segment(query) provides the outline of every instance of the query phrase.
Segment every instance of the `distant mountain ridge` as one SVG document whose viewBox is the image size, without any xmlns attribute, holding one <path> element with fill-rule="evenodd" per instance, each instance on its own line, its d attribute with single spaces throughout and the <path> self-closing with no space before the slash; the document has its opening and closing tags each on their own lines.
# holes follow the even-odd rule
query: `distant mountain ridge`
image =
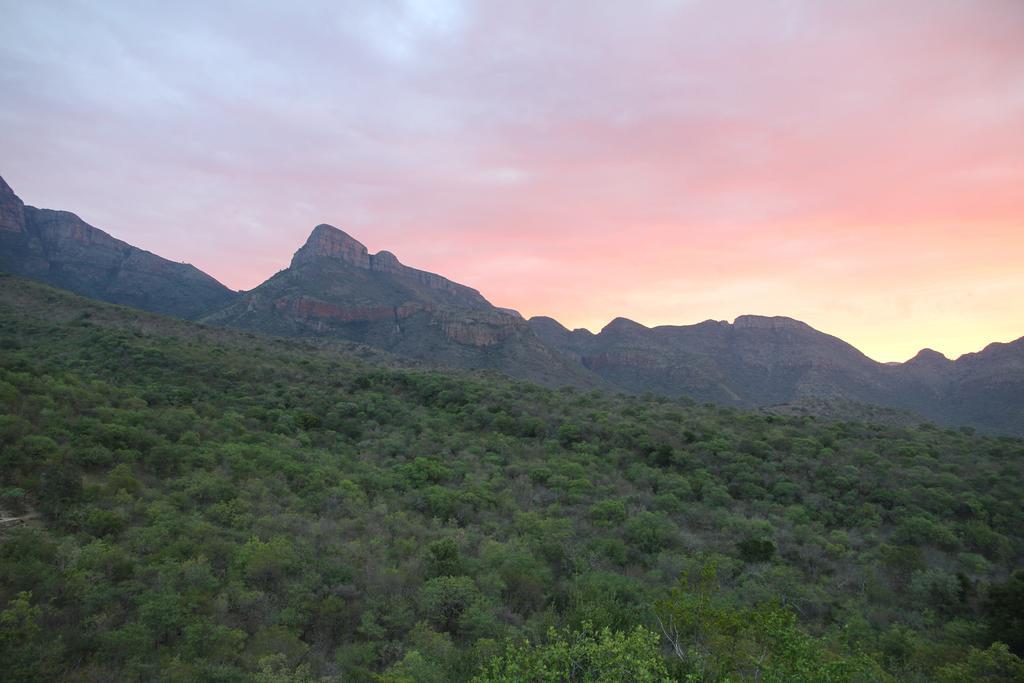
<svg viewBox="0 0 1024 683">
<path fill-rule="evenodd" d="M 1024 433 L 1024 338 L 1008 343 L 992 343 L 983 350 L 951 360 L 927 348 L 905 363 L 879 364 L 845 342 L 791 318 L 744 315 L 732 322 L 708 321 L 694 325 L 649 327 L 618 317 L 596 334 L 583 330 L 570 331 L 549 317 L 534 317 L 528 322 L 542 340 L 615 386 L 634 392 L 648 391 L 673 396 L 688 396 L 697 400 L 748 407 L 801 403 L 820 399 L 895 407 L 947 424 L 967 424 L 993 431 Z"/>
<path fill-rule="evenodd" d="M 179 317 L 194 319 L 210 310 L 227 305 L 236 298 L 237 294 L 192 265 L 173 262 L 128 244 L 84 222 L 76 214 L 26 206 L 0 177 L 0 270 L 33 278 L 89 297 Z"/>
<path fill-rule="evenodd" d="M 323 223 L 315 227 L 288 266 L 249 292 L 234 292 L 191 265 L 172 262 L 116 239 L 70 213 L 26 207 L 0 177 L 0 270 L 30 277 L 90 297 L 178 317 L 276 335 L 348 340 L 432 364 L 496 371 L 545 384 L 652 393 L 744 407 L 778 407 L 834 413 L 849 405 L 880 405 L 907 411 L 947 424 L 975 426 L 989 431 L 1024 434 L 1024 338 L 951 360 L 927 348 L 905 363 L 878 364 L 847 343 L 791 318 L 744 315 L 732 323 L 711 320 L 693 325 L 647 327 L 623 317 L 614 319 L 598 333 L 568 329 L 550 317 L 524 319 L 514 310 L 496 307 L 474 289 L 440 276 L 404 265 L 388 250 L 370 254 L 365 246 L 340 229 Z"/>
<path fill-rule="evenodd" d="M 843 341 L 817 331 L 802 322 L 788 318 L 745 315 L 733 322 L 710 321 L 688 326 L 663 326 L 649 328 L 624 318 L 616 318 L 596 335 L 582 329 L 570 332 L 551 319 L 531 319 L 530 324 L 544 341 L 570 356 L 615 385 L 637 392 L 650 391 L 672 395 L 688 395 L 698 400 L 747 406 L 783 403 L 805 395 L 875 402 L 884 397 L 885 388 L 872 373 L 877 364 Z"/>
</svg>

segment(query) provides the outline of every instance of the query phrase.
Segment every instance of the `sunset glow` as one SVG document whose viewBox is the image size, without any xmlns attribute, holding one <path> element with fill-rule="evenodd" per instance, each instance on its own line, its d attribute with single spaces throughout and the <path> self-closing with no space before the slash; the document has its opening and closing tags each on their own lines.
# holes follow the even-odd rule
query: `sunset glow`
<svg viewBox="0 0 1024 683">
<path fill-rule="evenodd" d="M 1024 4 L 1018 0 L 863 2 L 672 1 L 585 3 L 448 1 L 305 3 L 302 10 L 206 3 L 81 3 L 0 1 L 0 173 L 29 205 L 68 209 L 121 239 L 172 259 L 193 263 L 234 289 L 250 289 L 286 265 L 316 223 L 338 225 L 373 250 L 393 250 L 402 261 L 477 288 L 494 304 L 596 331 L 617 315 L 649 325 L 686 324 L 747 314 L 788 315 L 850 342 L 878 361 L 904 361 L 926 345 L 952 357 L 1024 335 Z"/>
</svg>

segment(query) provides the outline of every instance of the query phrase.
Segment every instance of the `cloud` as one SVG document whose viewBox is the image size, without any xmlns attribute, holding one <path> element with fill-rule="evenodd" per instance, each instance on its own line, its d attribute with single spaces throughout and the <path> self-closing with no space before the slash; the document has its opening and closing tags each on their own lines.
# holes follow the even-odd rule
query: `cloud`
<svg viewBox="0 0 1024 683">
<path fill-rule="evenodd" d="M 120 237 L 177 260 L 191 261 L 237 288 L 251 287 L 285 264 L 313 224 L 325 221 L 344 226 L 373 249 L 390 248 L 406 262 L 464 280 L 499 304 L 596 328 L 618 314 L 653 323 L 722 319 L 749 312 L 792 315 L 847 338 L 881 359 L 905 356 L 928 344 L 952 355 L 1021 334 L 1023 292 L 1015 265 L 1024 260 L 1024 135 L 1024 5 L 1016 0 L 909 0 L 905 2 L 714 1 L 462 3 L 451 0 L 312 2 L 293 8 L 274 3 L 0 2 L 5 19 L 0 25 L 0 132 L 5 176 L 28 202 L 70 209 Z M 971 335 L 938 298 L 978 292 L 971 306 L 994 290 L 1005 294 L 971 319 Z"/>
</svg>

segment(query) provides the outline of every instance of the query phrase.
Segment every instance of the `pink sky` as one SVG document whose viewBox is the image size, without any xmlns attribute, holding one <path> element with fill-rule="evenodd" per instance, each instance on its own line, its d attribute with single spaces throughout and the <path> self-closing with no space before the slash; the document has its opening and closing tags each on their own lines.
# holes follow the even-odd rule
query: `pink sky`
<svg viewBox="0 0 1024 683">
<path fill-rule="evenodd" d="M 71 210 L 116 236 L 170 258 L 191 262 L 234 288 L 250 288 L 286 265 L 315 223 L 332 222 L 375 250 L 393 250 L 402 261 L 474 286 L 494 303 L 596 330 L 619 314 L 649 325 L 685 324 L 749 313 L 792 316 L 847 340 L 877 360 L 904 360 L 925 345 L 953 356 L 1024 335 L 1024 2 L 1013 0 L 830 2 L 709 1 L 472 3 L 443 0 L 302 3 L 300 11 L 250 3 L 91 3 L 0 0 L 0 150 L 0 172 L 28 204 Z"/>
</svg>

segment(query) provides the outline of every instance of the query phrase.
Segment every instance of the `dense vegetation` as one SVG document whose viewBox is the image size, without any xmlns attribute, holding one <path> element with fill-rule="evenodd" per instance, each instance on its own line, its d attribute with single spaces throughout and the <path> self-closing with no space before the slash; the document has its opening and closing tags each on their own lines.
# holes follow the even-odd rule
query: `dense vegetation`
<svg viewBox="0 0 1024 683">
<path fill-rule="evenodd" d="M 923 425 L 900 427 L 776 416 L 669 400 L 545 389 L 496 377 L 449 374 L 366 363 L 347 353 L 185 323 L 86 300 L 9 277 L 0 278 L 0 508 L 30 521 L 0 532 L 0 670 L 5 680 L 435 681 L 604 680 L 919 681 L 1022 680 L 1024 575 L 1012 572 L 1024 559 L 1024 442 Z"/>
</svg>

